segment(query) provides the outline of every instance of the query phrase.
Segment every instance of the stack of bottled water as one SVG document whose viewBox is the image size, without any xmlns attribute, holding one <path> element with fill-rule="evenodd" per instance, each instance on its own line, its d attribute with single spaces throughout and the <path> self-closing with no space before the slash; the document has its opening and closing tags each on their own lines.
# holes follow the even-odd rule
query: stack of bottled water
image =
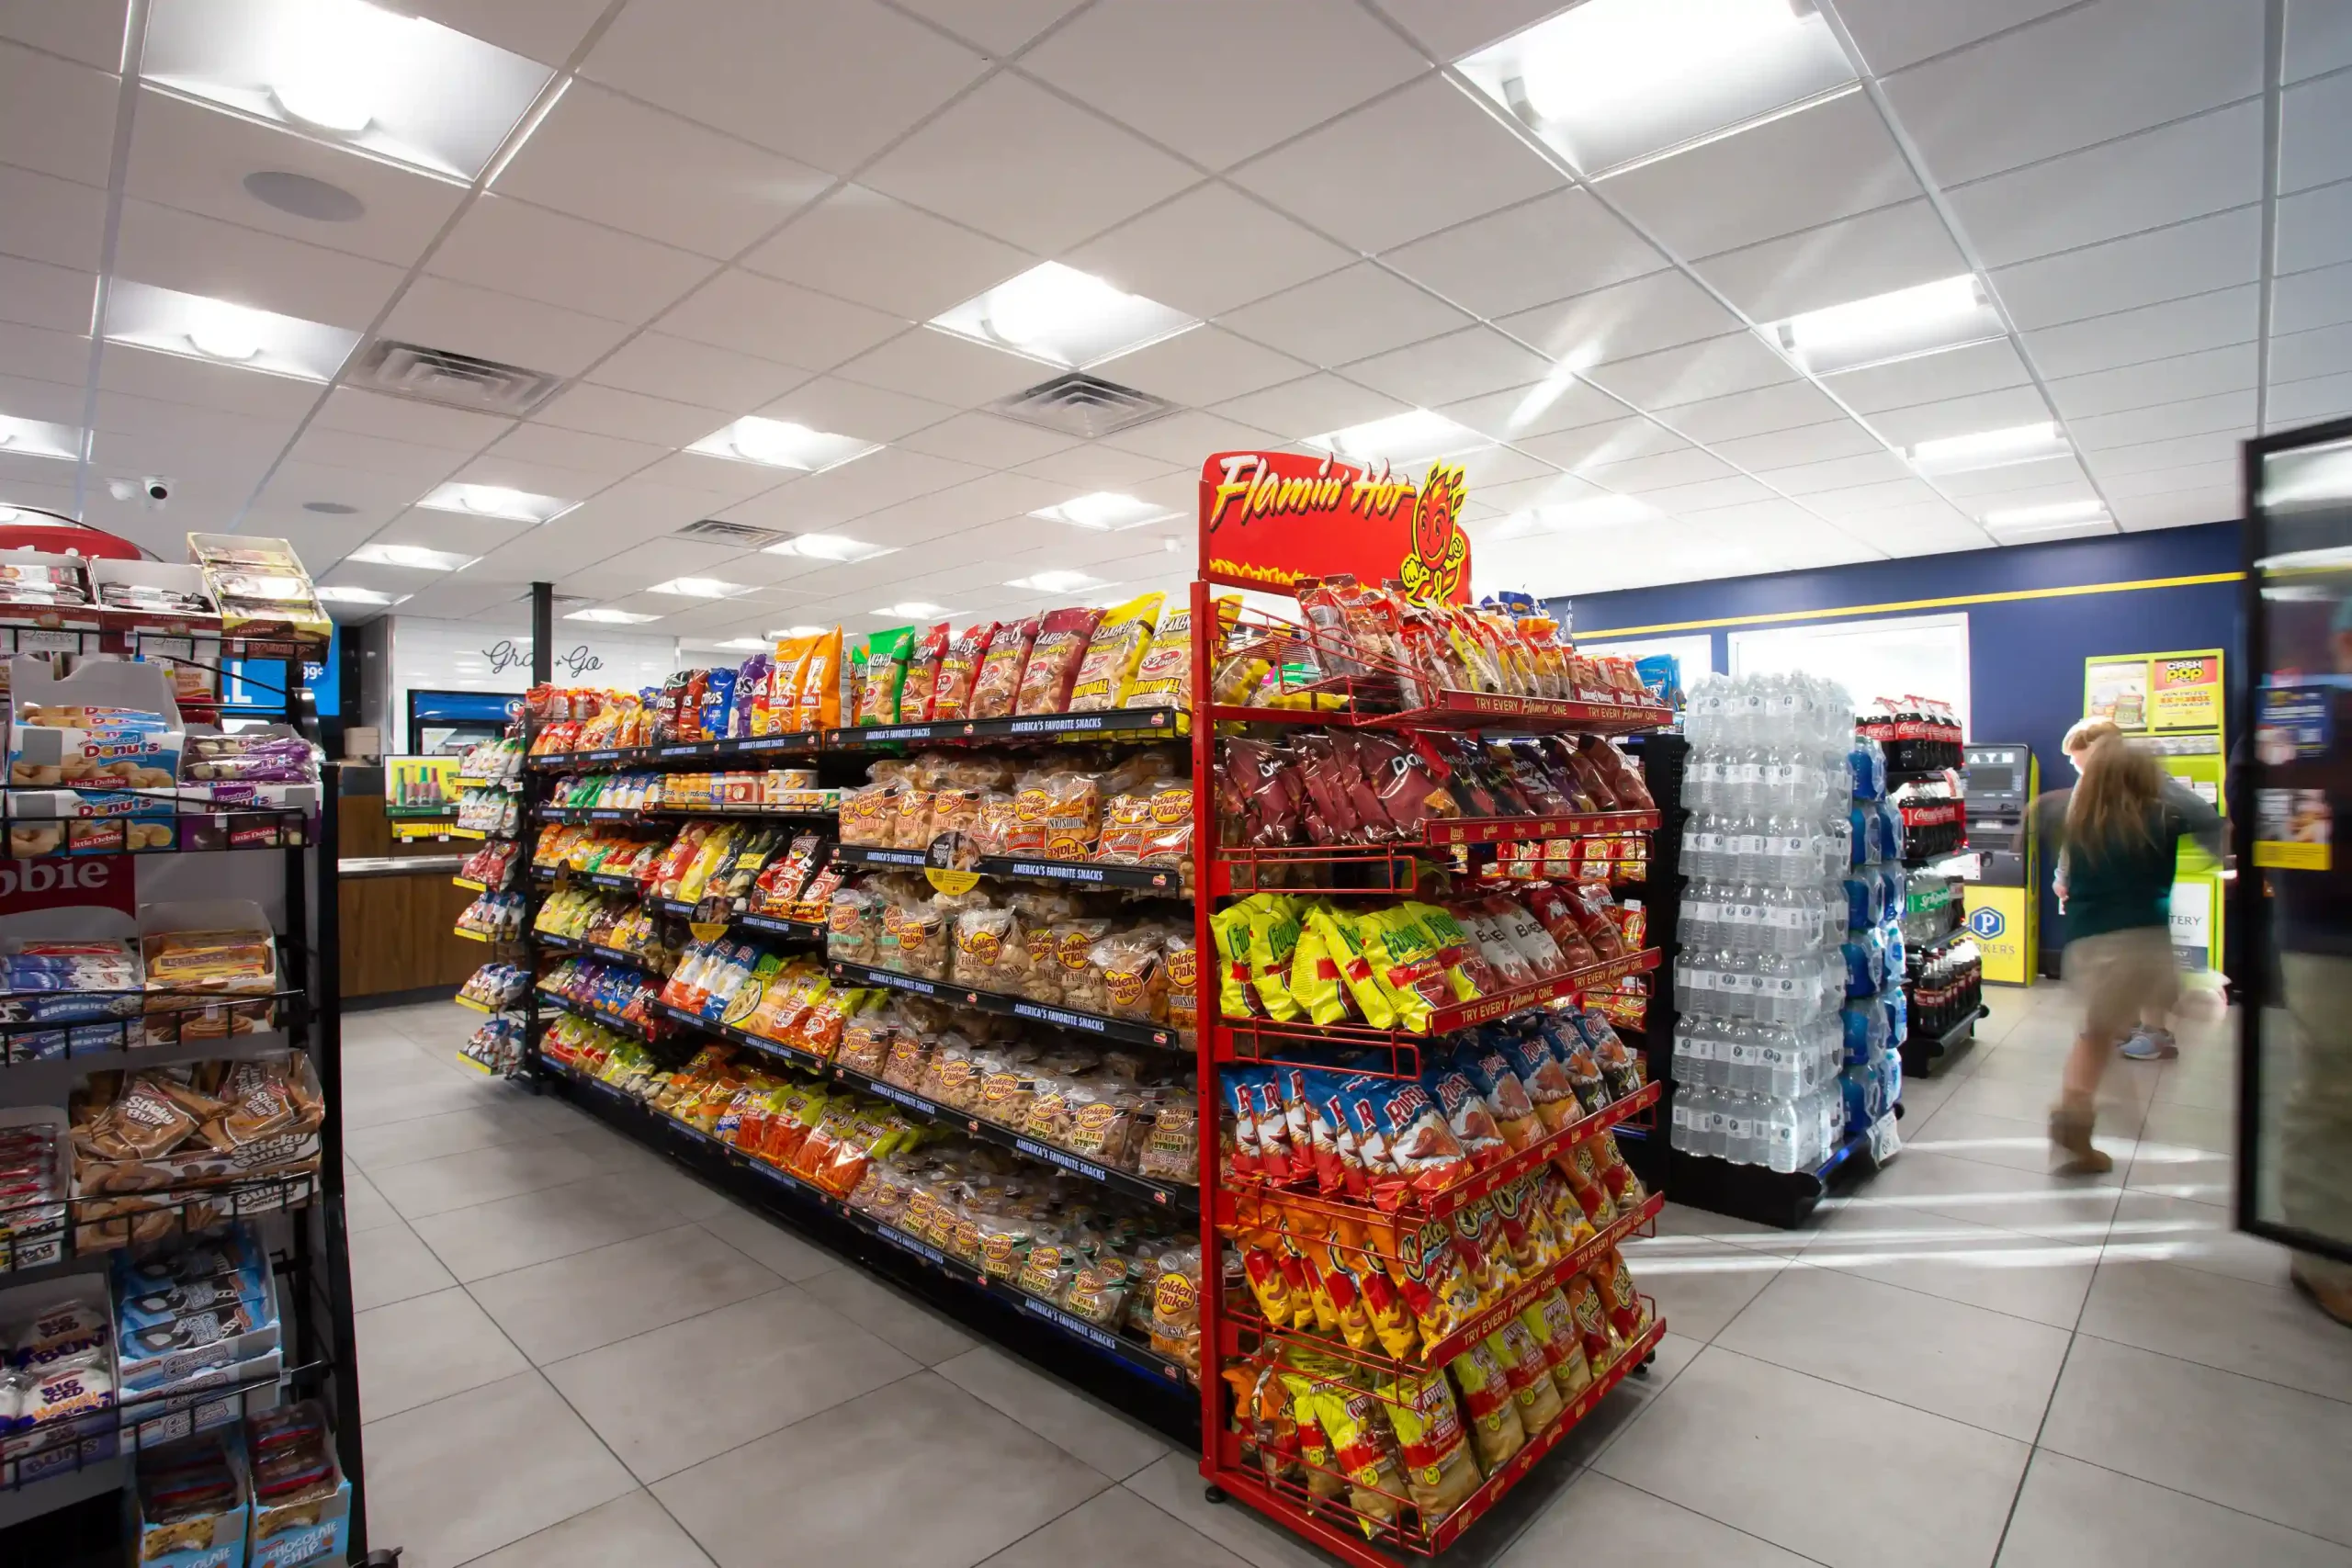
<svg viewBox="0 0 2352 1568">
<path fill-rule="evenodd" d="M 1902 863 L 1904 829 L 1899 812 L 1888 796 L 1886 755 L 1881 742 L 1857 728 L 1847 762 L 1852 794 L 1848 817 L 1852 852 L 1842 881 L 1847 927 L 1839 945 L 1845 996 L 1841 1021 L 1845 1049 L 1839 1084 L 1845 1121 L 1849 1129 L 1876 1125 L 1892 1111 L 1901 1096 L 1901 1046 L 1907 1034 L 1905 922 L 1909 886 Z"/>
<path fill-rule="evenodd" d="M 1788 1173 L 1818 1166 L 1845 1134 L 1848 1099 L 1842 1077 L 1851 1049 L 1842 1007 L 1852 985 L 1847 951 L 1851 901 L 1844 878 L 1856 863 L 1858 818 L 1851 810 L 1852 706 L 1842 687 L 1809 676 L 1792 674 L 1703 680 L 1689 693 L 1686 724 L 1692 749 L 1684 773 L 1684 799 L 1691 813 L 1680 851 L 1684 889 L 1675 974 L 1673 1146 L 1688 1152 Z"/>
</svg>

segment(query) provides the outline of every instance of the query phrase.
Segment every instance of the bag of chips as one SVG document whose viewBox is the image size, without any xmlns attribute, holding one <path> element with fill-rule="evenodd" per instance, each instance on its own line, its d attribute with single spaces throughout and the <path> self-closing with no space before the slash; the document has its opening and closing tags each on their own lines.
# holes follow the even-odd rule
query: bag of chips
<svg viewBox="0 0 2352 1568">
<path fill-rule="evenodd" d="M 961 716 L 989 718 L 1012 716 L 1022 685 L 1024 668 L 1041 627 L 1041 618 L 1034 617 L 1018 622 L 1004 622 L 996 626 L 974 681 L 967 711 Z"/>
<path fill-rule="evenodd" d="M 853 724 L 862 726 L 895 724 L 899 720 L 901 696 L 915 633 L 913 627 L 900 627 L 868 635 L 854 658 L 853 678 L 855 699 Z"/>
<path fill-rule="evenodd" d="M 1564 1402 L 1572 1402 L 1591 1385 L 1592 1376 L 1571 1312 L 1562 1292 L 1556 1288 L 1545 1292 L 1521 1313 L 1520 1318 L 1544 1360 L 1550 1375 Z"/>
<path fill-rule="evenodd" d="M 1594 1274 L 1601 1304 L 1611 1327 L 1620 1338 L 1629 1343 L 1637 1340 L 1652 1321 L 1649 1306 L 1636 1292 L 1621 1252 L 1612 1247 Z"/>
<path fill-rule="evenodd" d="M 977 677 L 997 629 L 997 622 L 979 622 L 950 639 L 941 660 L 932 695 L 929 717 L 934 721 L 967 717 Z"/>
<path fill-rule="evenodd" d="M 1469 1436 L 1483 1471 L 1491 1476 L 1526 1444 L 1526 1434 L 1519 1418 L 1508 1375 L 1487 1341 L 1474 1343 L 1449 1364 L 1448 1371 L 1460 1389 Z"/>
<path fill-rule="evenodd" d="M 1394 1525 L 1401 1513 L 1406 1489 L 1392 1450 L 1395 1440 L 1385 1426 L 1385 1406 L 1370 1390 L 1356 1386 L 1325 1385 L 1319 1394 L 1326 1434 L 1330 1439 L 1335 1463 L 1349 1483 L 1348 1503 L 1361 1519 L 1367 1537 L 1374 1536 L 1376 1526 Z"/>
<path fill-rule="evenodd" d="M 1336 966 L 1357 1016 L 1374 1029 L 1388 1030 L 1397 1022 L 1395 1002 L 1365 955 L 1361 924 L 1329 906 L 1317 904 L 1308 909 L 1307 924 L 1321 935 L 1326 955 Z"/>
<path fill-rule="evenodd" d="M 1501 1161 L 1511 1150 L 1503 1137 L 1486 1100 L 1464 1072 L 1450 1070 L 1424 1074 L 1424 1088 L 1440 1107 L 1456 1144 L 1475 1169 L 1486 1169 Z"/>
<path fill-rule="evenodd" d="M 1454 1000 L 1470 1001 L 1502 988 L 1501 982 L 1469 935 L 1450 912 L 1432 905 L 1407 902 L 1402 909 L 1419 923 L 1436 943 L 1439 964 L 1448 982 Z"/>
<path fill-rule="evenodd" d="M 1395 1007 L 1397 1026 L 1415 1033 L 1427 1033 L 1433 1010 L 1452 1004 L 1452 988 L 1438 963 L 1435 943 L 1423 927 L 1398 908 L 1361 917 L 1356 929 L 1363 939 L 1363 953 Z"/>
<path fill-rule="evenodd" d="M 1121 695 L 1128 689 L 1153 634 L 1153 626 L 1165 597 L 1160 592 L 1144 594 L 1104 613 L 1092 629 L 1062 710 L 1072 713 L 1105 710 L 1118 705 Z"/>
<path fill-rule="evenodd" d="M 1427 1529 L 1442 1520 L 1477 1490 L 1481 1480 L 1452 1389 L 1443 1372 L 1401 1373 L 1375 1384 L 1397 1440 L 1407 1489 Z"/>
<path fill-rule="evenodd" d="M 1593 1377 L 1605 1376 L 1626 1348 L 1613 1329 L 1600 1292 L 1589 1275 L 1581 1275 L 1569 1283 L 1566 1292 L 1569 1312 Z"/>
<path fill-rule="evenodd" d="M 1366 1077 L 1351 1081 L 1378 1087 L 1370 1090 L 1380 1122 L 1381 1145 L 1396 1171 L 1412 1190 L 1421 1192 L 1439 1192 L 1467 1179 L 1476 1169 L 1438 1104 L 1421 1086 L 1396 1080 Z"/>
<path fill-rule="evenodd" d="M 842 631 L 836 627 L 814 638 L 800 665 L 795 732 L 808 733 L 839 727 L 841 720 L 841 672 Z"/>
<path fill-rule="evenodd" d="M 1053 715 L 1067 712 L 1071 691 L 1095 630 L 1104 613 L 1088 607 L 1071 607 L 1048 612 L 1041 620 L 1036 640 L 1023 669 L 1014 711 L 1017 716 Z"/>
<path fill-rule="evenodd" d="M 1499 1043 L 1458 1052 L 1455 1065 L 1483 1097 L 1495 1129 L 1511 1151 L 1526 1149 L 1540 1139 L 1544 1132 L 1532 1097 Z"/>
<path fill-rule="evenodd" d="M 1117 705 L 1126 708 L 1188 705 L 1190 698 L 1192 666 L 1191 608 L 1181 601 L 1169 606 L 1120 696 Z"/>
<path fill-rule="evenodd" d="M 1342 990 L 1338 964 L 1329 957 L 1325 930 L 1311 918 L 1299 930 L 1287 984 L 1289 994 L 1305 1010 L 1310 1021 L 1320 1027 L 1347 1021 L 1351 1014 Z"/>
<path fill-rule="evenodd" d="M 1248 958 L 1250 981 L 1258 1001 L 1257 1010 L 1276 1021 L 1286 1022 L 1298 1019 L 1303 1010 L 1287 987 L 1288 973 L 1299 934 L 1299 925 L 1287 901 L 1259 893 L 1233 907 L 1245 912 L 1249 936 Z"/>
<path fill-rule="evenodd" d="M 900 695 L 899 717 L 902 722 L 912 723 L 930 719 L 941 671 L 950 640 L 950 624 L 943 622 L 934 626 L 916 641 Z"/>
<path fill-rule="evenodd" d="M 1547 1429 L 1563 1414 L 1564 1404 L 1544 1356 L 1523 1323 L 1516 1316 L 1507 1319 L 1485 1342 L 1504 1370 L 1523 1430 L 1532 1438 Z"/>
</svg>

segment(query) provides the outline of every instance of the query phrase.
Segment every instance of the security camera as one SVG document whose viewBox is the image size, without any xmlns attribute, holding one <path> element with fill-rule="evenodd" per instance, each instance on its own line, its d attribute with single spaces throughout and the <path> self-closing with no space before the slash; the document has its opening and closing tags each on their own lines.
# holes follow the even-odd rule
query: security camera
<svg viewBox="0 0 2352 1568">
<path fill-rule="evenodd" d="M 148 509 L 161 509 L 169 501 L 171 492 L 171 482 L 167 478 L 150 476 L 141 480 L 141 492 Z"/>
</svg>

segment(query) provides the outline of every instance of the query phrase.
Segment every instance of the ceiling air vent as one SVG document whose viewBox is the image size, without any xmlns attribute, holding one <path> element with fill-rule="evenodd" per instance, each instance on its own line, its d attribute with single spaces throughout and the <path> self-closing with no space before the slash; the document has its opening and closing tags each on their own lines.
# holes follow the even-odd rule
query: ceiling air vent
<svg viewBox="0 0 2352 1568">
<path fill-rule="evenodd" d="M 512 417 L 527 416 L 560 385 L 560 378 L 551 374 L 408 343 L 379 339 L 370 344 L 345 380 L 346 384 L 452 408 Z"/>
<path fill-rule="evenodd" d="M 1071 435 L 1092 440 L 1175 412 L 1176 404 L 1138 390 L 1082 373 L 1069 373 L 988 404 L 996 413 Z"/>
<path fill-rule="evenodd" d="M 781 542 L 790 536 L 785 531 L 714 519 L 703 519 L 676 530 L 673 536 L 710 541 L 750 548 L 763 548 Z"/>
</svg>

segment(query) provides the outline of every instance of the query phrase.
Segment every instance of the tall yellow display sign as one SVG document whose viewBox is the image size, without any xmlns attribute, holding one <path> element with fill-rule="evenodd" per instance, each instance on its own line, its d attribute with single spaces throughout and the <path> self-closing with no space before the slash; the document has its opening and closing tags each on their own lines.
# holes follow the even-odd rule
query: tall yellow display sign
<svg viewBox="0 0 2352 1568">
<path fill-rule="evenodd" d="M 2226 815 L 2225 690 L 2223 649 L 2092 657 L 2086 660 L 2084 715 L 2109 718 L 2187 788 Z M 2223 951 L 2223 886 L 2221 863 L 2195 843 L 2183 842 L 2171 902 L 2172 941 L 2183 969 L 2218 968 Z"/>
</svg>

